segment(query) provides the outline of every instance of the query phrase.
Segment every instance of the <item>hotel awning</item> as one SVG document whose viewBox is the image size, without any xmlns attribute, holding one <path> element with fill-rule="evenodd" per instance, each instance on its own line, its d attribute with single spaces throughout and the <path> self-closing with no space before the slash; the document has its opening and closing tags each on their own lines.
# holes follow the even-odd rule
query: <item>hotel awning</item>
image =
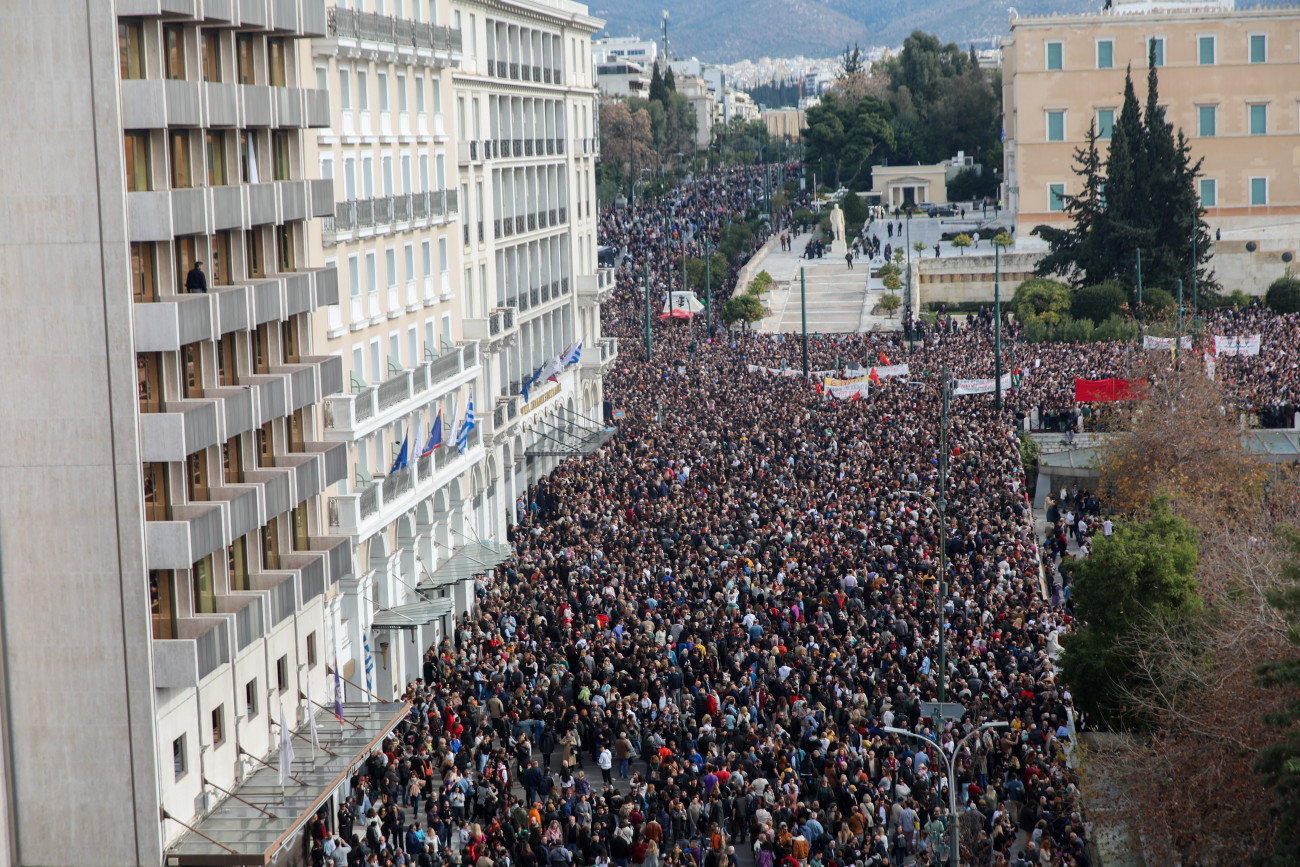
<svg viewBox="0 0 1300 867">
<path fill-rule="evenodd" d="M 562 407 L 549 419 L 541 419 L 533 429 L 538 438 L 534 445 L 526 449 L 526 457 L 579 457 L 592 455 L 617 434 L 617 428 L 607 427 L 586 416 Z"/>
<path fill-rule="evenodd" d="M 313 707 L 322 751 L 312 748 L 309 725 L 297 728 L 293 742 L 292 777 L 282 790 L 278 774 L 279 750 L 234 788 L 208 814 L 190 823 L 185 816 L 190 829 L 167 850 L 165 863 L 170 867 L 259 867 L 271 864 L 283 848 L 300 845 L 300 830 L 370 752 L 403 720 L 409 709 L 409 703 L 350 703 L 343 705 L 345 722 L 342 727 L 331 711 Z"/>
<path fill-rule="evenodd" d="M 428 591 L 487 573 L 513 556 L 513 549 L 508 545 L 487 540 L 481 540 L 469 543 L 455 551 L 453 555 L 430 573 L 426 573 L 415 589 L 421 591 Z"/>
<path fill-rule="evenodd" d="M 450 597 L 428 601 L 424 600 L 377 611 L 372 622 L 372 629 L 401 630 L 415 630 L 434 621 L 438 618 L 454 611 L 454 600 Z"/>
</svg>

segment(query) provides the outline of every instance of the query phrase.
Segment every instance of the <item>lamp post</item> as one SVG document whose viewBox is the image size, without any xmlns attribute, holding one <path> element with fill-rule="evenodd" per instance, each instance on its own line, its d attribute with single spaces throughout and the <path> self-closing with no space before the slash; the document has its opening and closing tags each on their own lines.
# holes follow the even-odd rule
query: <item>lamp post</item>
<svg viewBox="0 0 1300 867">
<path fill-rule="evenodd" d="M 955 763 L 946 753 L 939 742 L 924 735 L 901 728 L 886 725 L 883 730 L 895 734 L 915 738 L 934 748 L 946 768 L 948 779 L 949 803 L 952 840 L 949 863 L 953 867 L 960 867 L 960 828 L 958 822 L 956 795 Z M 1008 722 L 983 723 L 963 737 L 957 744 L 954 750 L 954 755 L 959 752 L 970 738 L 988 729 L 1008 727 Z"/>
<path fill-rule="evenodd" d="M 995 408 L 999 413 L 1003 410 L 1002 399 L 1001 373 L 1002 369 L 1000 298 L 1000 246 L 994 237 L 993 242 L 995 253 L 995 320 L 994 324 L 995 340 Z"/>
<path fill-rule="evenodd" d="M 905 229 L 906 235 L 905 243 L 907 252 L 907 282 L 905 294 L 906 318 L 906 332 L 909 343 L 909 354 L 914 351 L 914 324 L 912 320 L 912 268 L 910 259 L 912 251 L 910 241 L 910 224 L 911 214 L 909 210 L 906 217 Z"/>
<path fill-rule="evenodd" d="M 703 245 L 706 268 L 706 335 L 710 337 L 712 333 L 711 328 L 711 256 L 710 245 L 706 235 Z"/>
</svg>

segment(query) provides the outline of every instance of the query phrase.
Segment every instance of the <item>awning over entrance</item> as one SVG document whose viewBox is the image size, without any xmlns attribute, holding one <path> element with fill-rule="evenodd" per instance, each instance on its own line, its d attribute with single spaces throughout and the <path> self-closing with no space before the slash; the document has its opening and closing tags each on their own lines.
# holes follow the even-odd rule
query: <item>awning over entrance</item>
<svg viewBox="0 0 1300 867">
<path fill-rule="evenodd" d="M 452 556 L 420 581 L 416 590 L 425 591 L 452 584 L 487 573 L 513 556 L 513 551 L 509 545 L 487 540 L 483 540 L 469 543 L 455 552 Z"/>
<path fill-rule="evenodd" d="M 416 630 L 447 614 L 454 612 L 454 598 L 448 597 L 427 601 L 421 601 L 378 611 L 375 613 L 372 625 L 373 629 L 398 630 Z"/>
<path fill-rule="evenodd" d="M 359 763 L 408 714 L 409 702 L 397 703 L 351 703 L 343 705 L 345 721 L 342 727 L 331 711 L 313 707 L 321 750 L 312 748 L 309 725 L 298 728 L 293 739 L 292 777 L 282 790 L 278 772 L 279 750 L 221 801 L 168 849 L 166 860 L 167 867 L 237 867 L 269 865 L 283 847 L 301 845 L 299 832 L 306 820 L 317 812 Z"/>
<path fill-rule="evenodd" d="M 592 455 L 617 434 L 617 428 L 607 427 L 595 420 L 562 406 L 552 418 L 539 420 L 534 429 L 538 439 L 525 453 L 527 457 L 578 457 Z"/>
</svg>

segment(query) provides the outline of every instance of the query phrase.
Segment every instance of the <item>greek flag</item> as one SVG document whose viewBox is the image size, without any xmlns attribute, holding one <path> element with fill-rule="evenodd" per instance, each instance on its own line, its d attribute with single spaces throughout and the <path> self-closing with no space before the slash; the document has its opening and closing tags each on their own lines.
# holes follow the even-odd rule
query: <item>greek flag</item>
<svg viewBox="0 0 1300 867">
<path fill-rule="evenodd" d="M 474 403 L 472 393 L 468 402 L 466 414 L 457 433 L 456 442 L 458 453 L 463 453 L 466 449 L 468 445 L 469 432 L 475 428 L 474 413 Z"/>
<path fill-rule="evenodd" d="M 368 639 L 368 635 L 363 633 L 363 644 L 365 661 L 366 688 L 368 692 L 373 692 L 374 686 L 373 682 L 374 664 Z"/>
</svg>

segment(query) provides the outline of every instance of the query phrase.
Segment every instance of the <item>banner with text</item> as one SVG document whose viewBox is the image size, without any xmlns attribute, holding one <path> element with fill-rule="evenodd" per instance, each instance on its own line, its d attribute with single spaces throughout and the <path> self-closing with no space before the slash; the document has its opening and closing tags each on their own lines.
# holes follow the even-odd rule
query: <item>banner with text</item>
<svg viewBox="0 0 1300 867">
<path fill-rule="evenodd" d="M 825 378 L 822 383 L 824 392 L 837 399 L 848 400 L 856 397 L 867 398 L 869 385 L 869 377 L 856 377 L 858 378 L 847 379 Z"/>
<path fill-rule="evenodd" d="M 772 368 L 748 364 L 747 369 L 749 373 L 760 372 L 775 375 L 790 377 L 795 377 L 802 376 L 802 370 L 794 368 Z M 818 377 L 832 375 L 837 371 L 831 370 L 815 370 L 809 372 L 809 376 L 816 376 Z"/>
<path fill-rule="evenodd" d="M 995 391 L 995 379 L 990 377 L 981 379 L 958 379 L 952 393 L 955 396 L 975 394 L 991 393 Z M 1001 378 L 1001 386 L 1004 391 L 1011 390 L 1012 374 L 1004 374 Z"/>
<path fill-rule="evenodd" d="M 1150 350 L 1163 350 L 1167 351 L 1171 350 L 1173 346 L 1174 338 L 1170 337 L 1158 337 L 1147 335 L 1143 336 L 1143 348 Z M 1193 345 L 1193 341 L 1191 336 L 1185 335 L 1180 338 L 1180 348 L 1187 350 L 1191 349 Z"/>
<path fill-rule="evenodd" d="M 1260 354 L 1261 344 L 1261 334 L 1252 335 L 1236 335 L 1222 336 L 1218 335 L 1214 336 L 1215 355 L 1245 355 L 1256 356 Z"/>
<path fill-rule="evenodd" d="M 878 366 L 874 368 L 878 376 L 882 379 L 904 377 L 909 374 L 909 365 L 905 363 L 885 366 Z M 846 375 L 852 378 L 868 376 L 871 368 L 856 366 L 846 367 Z"/>
</svg>

